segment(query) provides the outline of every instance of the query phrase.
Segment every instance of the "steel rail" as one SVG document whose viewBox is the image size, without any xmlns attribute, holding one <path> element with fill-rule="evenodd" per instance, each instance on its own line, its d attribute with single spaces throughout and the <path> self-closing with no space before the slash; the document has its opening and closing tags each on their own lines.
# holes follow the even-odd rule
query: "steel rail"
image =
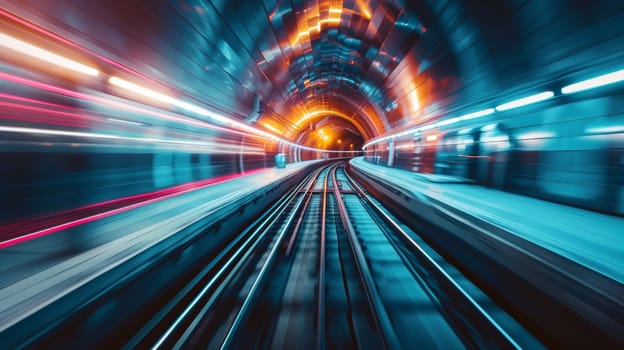
<svg viewBox="0 0 624 350">
<path fill-rule="evenodd" d="M 477 329 L 484 334 L 479 340 L 480 344 L 484 344 L 505 349 L 521 349 L 520 345 L 516 343 L 510 335 L 505 332 L 503 328 L 484 311 L 476 301 L 457 284 L 435 260 L 429 256 L 419 244 L 394 220 L 377 204 L 372 199 L 348 173 L 344 171 L 345 176 L 356 191 L 365 202 L 378 213 L 381 218 L 407 243 L 409 248 L 417 255 L 419 261 L 431 274 L 435 279 L 450 295 L 451 299 L 455 301 L 462 300 L 462 311 L 468 314 L 475 324 L 464 324 L 463 326 L 469 329 Z M 457 321 L 467 323 L 466 318 L 457 318 Z M 388 237 L 391 243 L 394 241 Z"/>
<path fill-rule="evenodd" d="M 321 215 L 321 227 L 319 249 L 319 268 L 317 290 L 317 308 L 316 313 L 317 349 L 325 349 L 325 279 L 326 249 L 326 230 L 327 196 L 328 182 L 330 171 L 336 168 L 334 164 L 327 172 L 324 181 L 322 196 Z"/>
<path fill-rule="evenodd" d="M 243 323 L 264 281 L 278 254 L 279 249 L 287 233 L 290 229 L 293 223 L 295 215 L 299 212 L 299 208 L 302 206 L 304 197 L 301 197 L 295 209 L 291 211 L 285 223 L 280 231 L 276 236 L 277 237 L 255 279 L 241 307 L 238 311 L 220 346 L 222 350 L 230 348 L 234 343 L 236 334 Z M 310 191 L 312 186 L 315 181 L 310 181 L 307 187 L 306 192 Z M 315 178 L 327 167 L 323 167 L 316 174 Z M 304 211 L 298 215 L 305 215 Z"/>
<path fill-rule="evenodd" d="M 210 307 L 216 298 L 214 294 L 207 303 L 200 303 L 210 291 L 214 289 L 219 281 L 228 273 L 231 277 L 238 268 L 238 263 L 245 260 L 248 255 L 257 246 L 260 241 L 259 237 L 277 220 L 279 216 L 294 199 L 297 193 L 322 170 L 317 170 L 309 175 L 292 191 L 273 206 L 239 235 L 239 239 L 234 240 L 227 245 L 198 276 L 194 278 L 192 284 L 198 283 L 219 265 L 219 268 L 169 327 L 162 334 L 151 348 L 156 349 L 162 348 L 170 338 L 185 321 L 200 305 L 204 310 Z M 153 329 L 165 316 L 184 296 L 180 294 L 186 294 L 196 285 L 189 285 L 175 298 L 175 302 L 151 321 L 146 328 Z M 139 337 L 135 337 L 124 347 L 133 348 L 143 340 Z M 195 321 L 184 333 L 186 336 L 196 323 Z M 180 343 L 184 336 L 177 340 L 176 345 Z"/>
<path fill-rule="evenodd" d="M 385 349 L 400 349 L 401 346 L 382 299 L 375 285 L 374 279 L 367 263 L 366 258 L 360 245 L 354 229 L 351 222 L 345 205 L 340 192 L 335 174 L 336 168 L 332 170 L 333 190 L 343 226 L 350 243 L 351 249 L 355 258 L 356 266 L 362 280 L 369 306 L 373 312 L 375 323 L 382 337 Z"/>
<path fill-rule="evenodd" d="M 304 220 L 305 215 L 300 215 L 292 231 L 293 232 L 289 240 L 284 254 L 288 257 L 292 252 L 293 248 L 299 233 Z M 305 194 L 306 198 L 302 208 L 301 207 L 302 212 L 306 212 L 312 197 L 313 192 L 308 190 Z"/>
</svg>

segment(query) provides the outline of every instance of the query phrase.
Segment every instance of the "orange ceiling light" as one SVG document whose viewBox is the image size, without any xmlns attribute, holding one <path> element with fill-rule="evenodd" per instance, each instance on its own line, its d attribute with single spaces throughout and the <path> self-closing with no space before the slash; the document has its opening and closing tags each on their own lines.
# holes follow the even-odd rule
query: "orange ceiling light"
<svg viewBox="0 0 624 350">
<path fill-rule="evenodd" d="M 303 127 L 308 125 L 308 123 L 315 119 L 324 117 L 330 115 L 346 120 L 353 124 L 358 130 L 362 127 L 355 119 L 348 115 L 340 111 L 327 109 L 320 109 L 305 113 L 304 115 L 300 117 L 294 122 L 294 126 L 299 129 Z"/>
<path fill-rule="evenodd" d="M 420 101 L 417 88 L 414 82 L 413 81 L 410 85 L 411 90 L 408 94 L 408 100 L 409 104 L 410 114 L 414 113 L 414 114 L 419 112 L 420 110 Z"/>
<path fill-rule="evenodd" d="M 361 13 L 365 18 L 370 20 L 372 18 L 372 14 L 369 7 L 368 2 L 361 0 L 356 0 L 355 2 L 358 8 L 360 9 Z"/>
<path fill-rule="evenodd" d="M 323 24 L 324 25 L 330 24 L 337 25 L 341 23 L 341 16 L 343 11 L 342 6 L 338 7 L 330 7 L 328 12 L 328 16 L 329 17 L 317 20 L 315 25 L 309 26 L 308 25 L 309 22 L 314 20 L 314 17 L 320 17 L 318 11 L 309 11 L 309 14 L 306 16 L 302 16 L 299 23 L 298 28 L 307 28 L 307 30 L 299 30 L 296 38 L 293 44 L 297 44 L 302 39 L 310 36 L 314 32 L 321 32 Z M 323 3 L 318 6 L 322 7 L 326 7 L 329 5 L 327 3 Z"/>
<path fill-rule="evenodd" d="M 321 110 L 317 110 L 309 112 L 305 114 L 296 120 L 294 124 L 296 127 L 300 127 L 305 123 L 310 120 L 320 116 L 330 115 L 331 114 L 340 116 L 345 118 L 349 117 L 345 114 L 337 111 L 331 110 L 327 110 L 323 109 Z"/>
<path fill-rule="evenodd" d="M 259 124 L 266 129 L 267 129 L 279 135 L 283 134 L 283 130 L 282 132 L 281 129 L 265 121 L 261 121 Z"/>
<path fill-rule="evenodd" d="M 328 116 L 333 116 L 346 121 L 353 126 L 363 135 L 368 135 L 370 136 L 379 134 L 380 126 L 376 123 L 374 117 L 372 120 L 369 114 L 363 110 L 363 115 L 359 114 L 359 119 L 357 115 L 349 114 L 336 109 L 324 108 L 318 106 L 316 110 L 313 106 L 311 110 L 296 113 L 289 118 L 292 122 L 292 126 L 296 129 L 300 130 L 307 127 L 316 120 L 318 120 Z"/>
</svg>

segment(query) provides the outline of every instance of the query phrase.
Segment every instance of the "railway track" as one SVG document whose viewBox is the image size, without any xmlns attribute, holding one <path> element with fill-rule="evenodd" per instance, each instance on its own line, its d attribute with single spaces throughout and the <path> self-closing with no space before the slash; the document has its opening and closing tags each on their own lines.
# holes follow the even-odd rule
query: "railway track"
<svg viewBox="0 0 624 350">
<path fill-rule="evenodd" d="M 513 338 L 519 333 L 524 339 L 527 333 L 508 321 L 503 328 L 489 313 L 501 311 L 494 307 L 483 308 L 457 281 L 457 271 L 449 272 L 439 256 L 434 256 L 413 233 L 398 222 L 347 173 L 342 163 L 334 163 L 318 169 L 287 195 L 259 220 L 231 243 L 195 279 L 128 343 L 125 347 L 226 349 L 233 348 L 332 348 L 391 349 L 419 347 L 426 348 L 491 348 L 516 349 L 522 346 Z"/>
</svg>

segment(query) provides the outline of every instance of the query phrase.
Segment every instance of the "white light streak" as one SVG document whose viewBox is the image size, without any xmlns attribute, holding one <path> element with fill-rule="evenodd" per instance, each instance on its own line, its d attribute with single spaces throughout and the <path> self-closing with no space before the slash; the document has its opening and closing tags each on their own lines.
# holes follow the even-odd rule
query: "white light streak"
<svg viewBox="0 0 624 350">
<path fill-rule="evenodd" d="M 503 111 L 524 106 L 534 103 L 540 102 L 548 99 L 554 96 L 554 93 L 551 91 L 544 92 L 522 98 L 505 103 L 495 107 L 496 111 Z"/>
<path fill-rule="evenodd" d="M 560 90 L 564 94 L 569 94 L 599 87 L 620 82 L 624 80 L 624 70 L 620 70 L 618 71 L 603 75 L 590 79 L 579 82 L 564 87 Z"/>
<path fill-rule="evenodd" d="M 35 46 L 2 33 L 0 33 L 0 46 L 8 48 L 12 50 L 35 58 L 69 70 L 92 76 L 98 76 L 99 72 L 97 69 L 90 67 Z"/>
<path fill-rule="evenodd" d="M 493 114 L 496 110 L 493 108 L 490 108 L 467 114 L 460 117 L 462 121 L 468 120 Z"/>
</svg>

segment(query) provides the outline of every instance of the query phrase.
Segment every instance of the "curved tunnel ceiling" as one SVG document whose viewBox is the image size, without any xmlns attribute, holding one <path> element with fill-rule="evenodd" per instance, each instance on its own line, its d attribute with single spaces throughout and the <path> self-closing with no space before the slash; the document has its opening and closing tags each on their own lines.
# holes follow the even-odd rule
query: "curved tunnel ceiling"
<svg viewBox="0 0 624 350">
<path fill-rule="evenodd" d="M 394 129 L 416 124 L 428 118 L 441 116 L 445 111 L 480 102 L 506 91 L 538 81 L 542 82 L 588 64 L 587 55 L 570 55 L 591 48 L 592 35 L 581 30 L 599 22 L 609 13 L 622 10 L 622 5 L 612 1 L 574 2 L 583 18 L 570 14 L 565 4 L 547 6 L 538 1 L 498 0 L 432 0 L 410 1 L 323 0 L 311 1 L 294 0 L 234 1 L 223 0 L 119 1 L 95 0 L 37 0 L 31 1 L 5 0 L 2 5 L 8 10 L 68 38 L 95 52 L 125 65 L 189 98 L 230 116 L 243 119 L 252 112 L 255 96 L 261 96 L 262 113 L 257 123 L 269 131 L 306 143 L 318 143 L 309 130 L 322 122 L 336 128 L 333 134 L 368 140 Z M 594 54 L 604 57 L 616 57 L 619 45 L 592 48 Z M 541 55 L 547 46 L 552 52 Z M 558 44 L 562 37 L 571 39 Z"/>
</svg>

